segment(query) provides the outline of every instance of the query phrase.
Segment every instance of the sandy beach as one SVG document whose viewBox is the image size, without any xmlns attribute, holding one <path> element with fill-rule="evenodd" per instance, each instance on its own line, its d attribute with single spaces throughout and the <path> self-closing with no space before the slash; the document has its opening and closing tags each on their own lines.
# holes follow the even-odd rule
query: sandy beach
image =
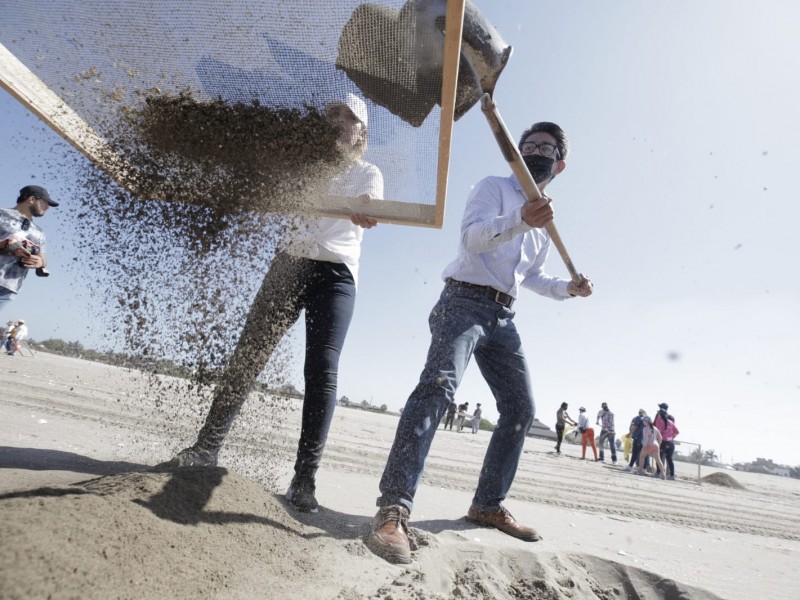
<svg viewBox="0 0 800 600">
<path fill-rule="evenodd" d="M 290 479 L 299 426 L 299 400 L 251 400 L 245 407 L 216 468 L 153 473 L 146 470 L 192 442 L 207 405 L 180 380 L 154 381 L 138 372 L 39 352 L 35 358 L 0 356 L 0 540 L 0 599 L 82 598 L 393 599 L 724 598 L 795 598 L 800 581 L 800 480 L 704 468 L 698 483 L 696 466 L 677 462 L 678 481 L 664 481 L 624 473 L 621 467 L 580 459 L 580 447 L 569 443 L 557 457 L 550 442 L 530 438 L 506 506 L 520 521 L 535 526 L 544 537 L 539 543 L 525 543 L 465 521 L 490 432 L 437 432 L 411 520 L 414 563 L 406 566 L 391 565 L 371 554 L 362 541 L 375 510 L 378 481 L 397 425 L 397 416 L 338 407 L 317 483 L 320 513 L 302 515 L 287 505 L 281 496 Z M 710 483 L 705 477 L 722 471 L 742 488 Z"/>
</svg>

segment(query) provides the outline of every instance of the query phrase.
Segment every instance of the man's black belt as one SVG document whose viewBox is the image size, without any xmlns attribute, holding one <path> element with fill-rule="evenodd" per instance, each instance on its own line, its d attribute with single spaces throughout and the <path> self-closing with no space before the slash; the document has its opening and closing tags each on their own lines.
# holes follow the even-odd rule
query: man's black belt
<svg viewBox="0 0 800 600">
<path fill-rule="evenodd" d="M 510 309 L 514 302 L 514 298 L 509 294 L 497 290 L 489 286 L 485 286 L 448 278 L 447 284 L 462 287 L 479 291 L 494 301 Z"/>
</svg>

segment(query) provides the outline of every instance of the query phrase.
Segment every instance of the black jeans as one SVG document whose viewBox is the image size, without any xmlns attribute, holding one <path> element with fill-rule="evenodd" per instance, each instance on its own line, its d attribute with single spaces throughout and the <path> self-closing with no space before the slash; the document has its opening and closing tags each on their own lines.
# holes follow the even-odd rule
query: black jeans
<svg viewBox="0 0 800 600">
<path fill-rule="evenodd" d="M 295 472 L 299 477 L 313 478 L 320 463 L 336 403 L 339 358 L 353 314 L 355 299 L 355 283 L 349 268 L 344 264 L 293 257 L 282 253 L 276 256 L 266 275 L 251 307 L 235 351 L 218 384 L 206 422 L 199 434 L 196 446 L 209 452 L 217 453 L 247 397 L 283 335 L 299 318 L 301 311 L 305 310 L 306 339 L 304 372 L 305 388 L 301 429 Z"/>
<path fill-rule="evenodd" d="M 664 474 L 675 477 L 675 473 L 673 457 L 675 450 L 675 445 L 673 441 L 663 441 L 662 443 L 660 452 L 663 464 L 664 464 L 666 473 Z"/>
<path fill-rule="evenodd" d="M 565 429 L 565 425 L 558 425 L 558 423 L 555 427 L 556 433 L 557 438 L 556 451 L 560 453 L 560 449 L 563 438 L 564 431 Z"/>
<path fill-rule="evenodd" d="M 633 468 L 638 466 L 639 459 L 643 445 L 641 439 L 638 440 L 634 439 L 633 442 L 631 459 L 628 466 Z"/>
</svg>

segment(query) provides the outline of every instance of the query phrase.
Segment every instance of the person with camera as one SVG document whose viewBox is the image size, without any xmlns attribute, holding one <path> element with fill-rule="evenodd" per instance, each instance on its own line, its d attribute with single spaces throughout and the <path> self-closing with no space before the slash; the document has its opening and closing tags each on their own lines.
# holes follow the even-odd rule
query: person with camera
<svg viewBox="0 0 800 600">
<path fill-rule="evenodd" d="M 6 304 L 14 299 L 18 293 L 26 276 L 32 268 L 38 276 L 47 276 L 45 248 L 46 238 L 44 232 L 33 222 L 34 217 L 42 217 L 51 206 L 55 207 L 60 204 L 51 198 L 46 189 L 39 186 L 32 185 L 21 188 L 14 208 L 0 208 L 0 313 Z"/>
<path fill-rule="evenodd" d="M 318 512 L 315 477 L 319 467 L 336 404 L 339 359 L 354 310 L 359 261 L 364 230 L 377 225 L 377 219 L 361 214 L 352 214 L 349 219 L 311 217 L 298 221 L 286 247 L 276 255 L 252 304 L 236 348 L 218 383 L 209 412 L 194 444 L 178 453 L 175 457 L 154 467 L 158 471 L 187 467 L 216 466 L 218 455 L 235 419 L 280 340 L 305 310 L 306 341 L 304 373 L 305 385 L 301 427 L 294 476 L 285 495 L 288 502 L 301 512 Z M 368 106 L 357 96 L 349 92 L 344 98 L 327 103 L 324 116 L 339 133 L 338 147 L 343 157 L 343 170 L 332 179 L 328 192 L 332 196 L 344 196 L 366 200 L 383 198 L 383 177 L 378 167 L 363 160 L 367 147 Z"/>
</svg>

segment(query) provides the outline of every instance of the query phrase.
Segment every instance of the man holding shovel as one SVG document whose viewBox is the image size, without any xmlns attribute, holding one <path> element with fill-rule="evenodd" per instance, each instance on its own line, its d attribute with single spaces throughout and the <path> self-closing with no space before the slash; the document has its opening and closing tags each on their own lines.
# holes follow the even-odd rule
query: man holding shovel
<svg viewBox="0 0 800 600">
<path fill-rule="evenodd" d="M 496 528 L 523 541 L 539 541 L 536 530 L 518 523 L 502 505 L 514 479 L 524 442 L 535 415 L 531 381 L 511 309 L 521 286 L 556 300 L 592 294 L 592 283 L 582 275 L 567 281 L 544 273 L 544 266 L 552 241 L 545 228 L 554 218 L 549 197 L 530 202 L 516 176 L 485 178 L 475 186 L 465 206 L 458 257 L 443 270 L 445 287 L 429 318 L 432 339 L 426 363 L 418 384 L 405 405 L 380 485 L 379 509 L 366 542 L 371 551 L 393 563 L 411 563 L 408 535 L 408 521 L 424 464 L 440 419 L 454 395 L 473 354 L 494 395 L 500 417 L 489 444 L 467 519 L 478 525 Z M 565 169 L 569 143 L 563 130 L 555 123 L 539 122 L 523 133 L 518 146 L 523 160 L 541 192 Z"/>
</svg>

